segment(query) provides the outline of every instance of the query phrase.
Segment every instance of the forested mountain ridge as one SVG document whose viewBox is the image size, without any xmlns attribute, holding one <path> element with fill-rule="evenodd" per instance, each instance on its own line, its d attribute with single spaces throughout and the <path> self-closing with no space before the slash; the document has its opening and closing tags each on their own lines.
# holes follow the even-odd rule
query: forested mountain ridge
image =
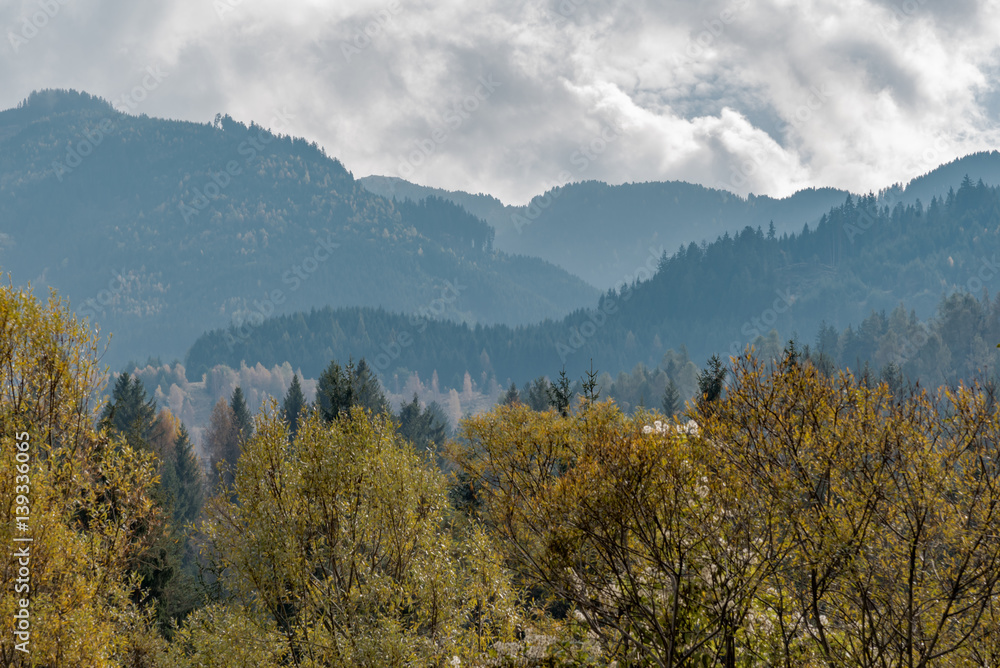
<svg viewBox="0 0 1000 668">
<path fill-rule="evenodd" d="M 922 204 L 885 206 L 872 194 L 859 198 L 850 197 L 823 216 L 817 226 L 792 235 L 750 228 L 704 245 L 691 244 L 661 258 L 654 270 L 621 288 L 604 293 L 596 308 L 578 310 L 561 320 L 521 327 L 466 327 L 450 323 L 414 320 L 384 311 L 329 309 L 268 320 L 243 341 L 222 330 L 205 334 L 188 353 L 187 364 L 191 371 L 222 363 L 235 367 L 242 361 L 272 365 L 287 361 L 311 374 L 327 359 L 366 356 L 384 374 L 418 371 L 423 378 L 437 370 L 444 384 L 455 383 L 467 370 L 473 378 L 522 381 L 544 374 L 553 377 L 565 364 L 576 378 L 592 358 L 595 368 L 615 374 L 640 362 L 655 367 L 667 351 L 685 345 L 697 363 L 714 353 L 729 354 L 765 340 L 771 330 L 809 342 L 822 325 L 841 329 L 862 323 L 872 312 L 893 311 L 901 302 L 921 320 L 934 316 L 943 296 L 959 291 L 980 295 L 984 290 L 996 293 L 1000 275 L 1000 190 L 967 179 L 942 200 L 933 197 L 926 208 Z M 853 367 L 859 358 L 852 343 L 837 356 Z"/>
<path fill-rule="evenodd" d="M 759 196 L 740 197 L 724 190 L 682 182 L 629 183 L 615 186 L 596 181 L 574 183 L 550 190 L 524 206 L 507 206 L 493 196 L 423 187 L 397 178 L 372 176 L 357 180 L 367 188 L 388 198 L 417 200 L 430 196 L 449 199 L 490 223 L 496 229 L 496 246 L 503 251 L 538 255 L 601 288 L 608 289 L 644 262 L 649 249 L 662 247 L 670 252 L 682 244 L 708 242 L 727 232 L 733 235 L 746 226 L 767 228 L 773 220 L 777 234 L 800 232 L 806 223 L 814 227 L 823 214 L 844 202 L 848 192 L 830 188 L 802 190 L 786 198 Z M 990 185 L 1000 185 L 1000 152 L 975 153 L 941 166 L 905 185 L 899 184 L 880 192 L 880 201 L 894 207 L 895 203 L 914 204 L 919 198 L 925 205 L 934 197 L 942 197 L 967 174 Z"/>
<path fill-rule="evenodd" d="M 257 322 L 270 315 L 322 306 L 373 305 L 404 312 L 434 311 L 434 315 L 462 321 L 525 323 L 560 316 L 595 299 L 598 292 L 575 277 L 540 260 L 495 252 L 491 227 L 448 201 L 434 200 L 403 205 L 374 195 L 358 184 L 348 170 L 313 143 L 276 132 L 282 118 L 270 119 L 271 130 L 220 116 L 210 125 L 120 114 L 106 101 L 73 91 L 43 91 L 0 116 L 0 269 L 40 290 L 54 286 L 82 314 L 116 336 L 106 359 L 111 365 L 153 353 L 178 357 L 205 328 Z"/>
</svg>

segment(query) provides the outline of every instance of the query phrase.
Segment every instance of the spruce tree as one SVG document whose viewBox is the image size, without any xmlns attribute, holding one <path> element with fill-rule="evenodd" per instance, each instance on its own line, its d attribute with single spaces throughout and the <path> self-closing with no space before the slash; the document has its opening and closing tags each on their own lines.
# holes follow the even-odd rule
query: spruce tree
<svg viewBox="0 0 1000 668">
<path fill-rule="evenodd" d="M 698 377 L 698 382 L 699 394 L 703 402 L 710 403 L 717 401 L 721 398 L 724 390 L 724 382 L 727 370 L 718 354 L 713 354 L 709 360 L 707 368 L 700 373 Z"/>
<path fill-rule="evenodd" d="M 155 400 L 148 398 L 142 380 L 123 372 L 116 381 L 111 398 L 102 411 L 101 425 L 113 432 L 122 435 L 132 447 L 148 449 L 156 421 L 156 405 Z"/>
<path fill-rule="evenodd" d="M 502 398 L 500 403 L 507 406 L 521 403 L 520 402 L 520 396 L 516 384 L 512 382 L 510 387 Z"/>
<path fill-rule="evenodd" d="M 306 408 L 306 404 L 304 395 L 297 374 L 293 374 L 293 378 L 283 402 L 283 418 L 288 426 L 292 438 L 294 439 L 297 433 L 299 421 Z"/>
<path fill-rule="evenodd" d="M 573 392 L 570 386 L 570 382 L 564 368 L 560 372 L 559 379 L 554 383 L 552 383 L 549 389 L 549 401 L 551 406 L 557 410 L 562 417 L 567 417 L 569 413 L 569 408 Z"/>
<path fill-rule="evenodd" d="M 232 395 L 229 405 L 233 412 L 236 427 L 241 439 L 245 441 L 252 437 L 253 425 L 252 417 L 246 403 L 244 395 L 240 386 L 237 386 Z"/>
<path fill-rule="evenodd" d="M 174 510 L 174 518 L 177 523 L 184 524 L 194 521 L 200 513 L 204 500 L 204 482 L 200 463 L 191 443 L 187 428 L 182 424 L 175 443 L 173 469 L 177 492 L 175 497 Z"/>
<path fill-rule="evenodd" d="M 672 378 L 667 383 L 662 401 L 662 406 L 664 414 L 668 417 L 672 417 L 678 413 L 682 407 L 680 392 Z"/>
</svg>

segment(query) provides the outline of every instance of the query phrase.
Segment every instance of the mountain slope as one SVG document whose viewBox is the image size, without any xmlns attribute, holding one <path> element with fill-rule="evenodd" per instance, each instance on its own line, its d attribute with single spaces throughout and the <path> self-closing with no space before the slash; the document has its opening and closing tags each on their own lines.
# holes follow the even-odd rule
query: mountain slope
<svg viewBox="0 0 1000 668">
<path fill-rule="evenodd" d="M 437 371 L 444 383 L 460 383 L 466 370 L 475 379 L 522 382 L 543 373 L 553 378 L 565 364 L 572 377 L 579 377 L 592 359 L 596 369 L 616 373 L 641 362 L 654 367 L 666 351 L 686 346 L 696 363 L 715 353 L 739 353 L 748 344 L 761 342 L 775 328 L 784 340 L 794 335 L 809 344 L 822 324 L 840 329 L 861 323 L 873 311 L 891 311 L 902 302 L 918 319 L 933 316 L 943 296 L 962 291 L 978 296 L 1000 290 L 1000 189 L 966 179 L 951 196 L 920 205 L 881 206 L 874 195 L 849 200 L 825 214 L 817 224 L 797 234 L 768 235 L 749 227 L 735 235 L 726 234 L 707 246 L 691 244 L 659 262 L 655 275 L 604 295 L 595 308 L 577 310 L 563 319 L 524 327 L 467 327 L 449 323 L 415 321 L 384 311 L 331 310 L 266 321 L 253 336 L 230 347 L 228 331 L 207 332 L 189 351 L 187 361 L 192 368 L 260 362 L 267 366 L 287 362 L 313 373 L 330 359 L 366 356 L 383 375 L 416 371 L 424 378 Z M 885 344 L 905 351 L 908 342 L 894 339 Z M 891 359 L 893 349 L 877 350 L 880 359 Z M 849 344 L 844 359 L 856 362 Z M 950 355 L 941 348 L 932 355 Z M 860 337 L 871 337 L 859 327 Z"/>
<path fill-rule="evenodd" d="M 406 207 L 375 195 L 359 185 L 339 161 L 329 158 L 314 144 L 224 117 L 209 125 L 130 116 L 119 113 L 103 100 L 68 91 L 45 91 L 0 114 L 0 269 L 39 289 L 52 286 L 71 299 L 75 309 L 116 334 L 106 361 L 113 364 L 154 353 L 168 357 L 181 354 L 205 328 L 247 323 L 242 332 L 272 314 L 326 306 L 371 305 L 408 313 L 424 312 L 461 321 L 525 323 L 563 315 L 594 300 L 598 292 L 577 278 L 540 260 L 495 252 L 491 227 L 443 199 Z"/>
<path fill-rule="evenodd" d="M 370 176 L 357 181 L 372 191 L 389 198 L 419 200 L 432 195 L 453 201 L 492 225 L 496 230 L 495 245 L 506 252 L 535 254 L 603 289 L 615 286 L 644 263 L 651 249 L 673 253 L 679 246 L 713 240 L 726 232 L 737 233 L 747 225 L 767 231 L 772 220 L 778 233 L 801 231 L 805 223 L 814 226 L 823 214 L 844 202 L 848 192 L 831 188 L 803 190 L 781 200 L 765 196 L 738 197 L 728 192 L 682 182 L 633 183 L 613 186 L 600 182 L 575 183 L 551 190 L 523 207 L 506 206 L 494 197 L 422 187 L 397 178 Z M 1000 154 L 994 151 L 966 156 L 882 193 L 884 203 L 929 203 L 932 197 L 944 197 L 950 188 L 957 187 L 966 174 L 989 185 L 1000 185 Z"/>
</svg>

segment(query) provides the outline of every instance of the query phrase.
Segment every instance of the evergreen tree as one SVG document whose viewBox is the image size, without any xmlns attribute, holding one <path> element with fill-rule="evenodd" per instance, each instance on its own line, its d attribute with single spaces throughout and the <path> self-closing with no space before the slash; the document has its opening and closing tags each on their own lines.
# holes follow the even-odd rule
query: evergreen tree
<svg viewBox="0 0 1000 668">
<path fill-rule="evenodd" d="M 562 417 L 567 417 L 569 413 L 569 408 L 573 393 L 570 386 L 570 382 L 564 368 L 560 372 L 559 379 L 554 383 L 552 383 L 549 389 L 549 397 L 550 405 L 557 410 Z"/>
<path fill-rule="evenodd" d="M 240 454 L 240 446 L 239 431 L 236 423 L 236 419 L 232 409 L 221 397 L 213 409 L 205 439 L 205 450 L 209 457 L 210 468 L 216 485 L 227 488 L 231 486 L 235 470 Z"/>
<path fill-rule="evenodd" d="M 332 360 L 327 368 L 320 376 L 318 380 L 315 403 L 323 418 L 328 422 L 336 420 L 341 413 L 348 413 L 354 402 L 354 393 L 352 380 L 353 364 L 349 364 L 347 369 L 342 368 L 336 360 Z"/>
<path fill-rule="evenodd" d="M 363 357 L 354 369 L 352 380 L 354 391 L 354 404 L 359 405 L 374 415 L 379 415 L 390 412 L 389 403 L 377 377 Z"/>
<path fill-rule="evenodd" d="M 593 361 L 591 358 L 591 363 L 590 370 L 584 374 L 586 374 L 586 380 L 582 380 L 583 397 L 589 402 L 595 402 L 599 399 L 600 391 L 598 388 L 597 377 L 598 373 L 593 370 Z"/>
<path fill-rule="evenodd" d="M 252 435 L 253 427 L 252 417 L 246 403 L 244 395 L 240 386 L 236 386 L 230 401 L 230 408 L 232 409 L 235 423 L 240 439 L 245 440 L 249 439 Z"/>
<path fill-rule="evenodd" d="M 721 399 L 724 389 L 724 382 L 727 370 L 718 354 L 715 354 L 709 359 L 707 368 L 698 375 L 698 384 L 699 394 L 703 402 L 707 404 Z"/>
<path fill-rule="evenodd" d="M 174 506 L 174 520 L 179 524 L 185 524 L 194 521 L 200 513 L 204 500 L 204 482 L 200 463 L 191 443 L 189 435 L 185 426 L 181 425 L 174 447 L 174 459 L 172 468 L 176 482 L 177 491 Z"/>
<path fill-rule="evenodd" d="M 138 378 L 133 378 L 127 373 L 122 373 L 116 381 L 111 398 L 102 410 L 101 425 L 123 436 L 131 446 L 138 448 L 148 448 L 153 434 L 156 421 L 156 405 L 155 400 L 148 398 L 142 381 Z"/>
<path fill-rule="evenodd" d="M 540 412 L 548 409 L 550 394 L 548 381 L 544 376 L 540 376 L 532 382 L 525 385 L 523 396 L 526 396 L 528 400 L 528 405 L 532 410 Z"/>
<path fill-rule="evenodd" d="M 510 387 L 501 400 L 501 405 L 512 405 L 520 403 L 520 396 L 516 384 L 512 382 Z"/>
<path fill-rule="evenodd" d="M 398 417 L 400 435 L 412 443 L 419 449 L 435 448 L 443 443 L 446 437 L 445 425 L 435 410 L 430 406 L 424 409 L 421 408 L 417 394 L 415 393 L 411 402 L 402 405 Z"/>
<path fill-rule="evenodd" d="M 682 409 L 682 402 L 680 393 L 672 378 L 670 379 L 665 389 L 662 401 L 663 412 L 667 417 L 671 417 L 677 414 Z"/>
<path fill-rule="evenodd" d="M 356 366 L 351 360 L 344 369 L 334 359 L 320 377 L 317 386 L 316 406 L 327 421 L 332 421 L 342 414 L 349 413 L 351 407 L 355 405 L 361 406 L 374 415 L 378 415 L 389 412 L 389 404 L 378 380 L 363 357 Z"/>
<path fill-rule="evenodd" d="M 293 378 L 283 402 L 283 408 L 282 412 L 283 418 L 288 426 L 292 438 L 294 439 L 297 433 L 300 419 L 306 408 L 306 401 L 297 374 L 293 374 Z"/>
</svg>

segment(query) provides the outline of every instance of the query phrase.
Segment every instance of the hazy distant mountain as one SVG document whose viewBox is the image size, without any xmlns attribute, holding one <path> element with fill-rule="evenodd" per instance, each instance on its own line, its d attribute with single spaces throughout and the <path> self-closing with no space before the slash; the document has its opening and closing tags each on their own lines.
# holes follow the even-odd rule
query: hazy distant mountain
<svg viewBox="0 0 1000 668">
<path fill-rule="evenodd" d="M 397 178 L 374 176 L 357 179 L 369 190 L 387 197 L 418 200 L 431 195 L 451 200 L 487 221 L 496 229 L 495 247 L 506 252 L 536 255 L 563 268 L 602 289 L 612 287 L 644 265 L 650 253 L 661 248 L 670 254 L 691 242 L 711 241 L 726 232 L 735 233 L 748 226 L 766 231 L 773 220 L 777 234 L 801 231 L 806 223 L 813 227 L 823 214 L 844 202 L 848 192 L 830 188 L 802 190 L 787 198 L 777 199 L 765 196 L 739 197 L 731 193 L 683 182 L 634 183 L 615 186 L 593 181 L 566 185 L 533 199 L 529 206 L 506 206 L 494 197 L 422 187 Z M 940 167 L 888 192 L 888 203 L 913 203 L 920 198 L 926 206 L 933 196 L 944 197 L 950 187 L 956 187 L 966 174 L 989 185 L 1000 185 L 1000 154 L 996 152 L 971 155 Z"/>
<path fill-rule="evenodd" d="M 204 329 L 249 321 L 244 333 L 268 315 L 326 306 L 372 306 L 469 322 L 526 323 L 563 315 L 596 299 L 598 291 L 560 269 L 535 258 L 516 257 L 494 250 L 491 227 L 443 199 L 404 205 L 379 197 L 359 185 L 340 162 L 325 155 L 314 143 L 276 133 L 282 119 L 269 119 L 270 130 L 219 116 L 213 125 L 123 115 L 102 100 L 75 92 L 45 91 L 0 114 L 0 268 L 20 283 L 31 281 L 36 290 L 51 286 L 116 337 L 106 361 L 115 364 L 131 356 L 180 355 Z"/>
<path fill-rule="evenodd" d="M 425 379 L 436 372 L 445 384 L 460 384 L 466 372 L 474 379 L 523 382 L 544 373 L 553 378 L 564 365 L 575 379 L 593 362 L 596 369 L 616 374 L 640 362 L 655 367 L 667 350 L 685 348 L 699 365 L 712 353 L 730 354 L 779 332 L 771 347 L 780 347 L 791 336 L 857 371 L 859 361 L 871 360 L 876 370 L 892 361 L 912 378 L 954 379 L 975 369 L 996 369 L 1000 359 L 994 345 L 1000 338 L 1000 246 L 1000 189 L 962 177 L 943 198 L 889 208 L 872 195 L 848 199 L 797 234 L 771 234 L 748 227 L 703 246 L 692 243 L 654 266 L 655 274 L 622 290 L 606 293 L 592 308 L 575 312 L 560 320 L 515 329 L 504 325 L 471 328 L 453 323 L 414 323 L 397 314 L 369 309 L 335 309 L 268 320 L 247 340 L 234 347 L 227 346 L 227 331 L 213 331 L 200 338 L 185 358 L 192 369 L 206 369 L 215 364 L 291 364 L 315 375 L 328 359 L 366 356 L 384 376 L 416 371 Z M 937 314 L 940 321 L 929 335 L 916 322 Z M 984 296 L 996 302 L 992 309 L 973 305 Z M 942 302 L 942 297 L 965 292 L 956 299 Z"/>
</svg>

